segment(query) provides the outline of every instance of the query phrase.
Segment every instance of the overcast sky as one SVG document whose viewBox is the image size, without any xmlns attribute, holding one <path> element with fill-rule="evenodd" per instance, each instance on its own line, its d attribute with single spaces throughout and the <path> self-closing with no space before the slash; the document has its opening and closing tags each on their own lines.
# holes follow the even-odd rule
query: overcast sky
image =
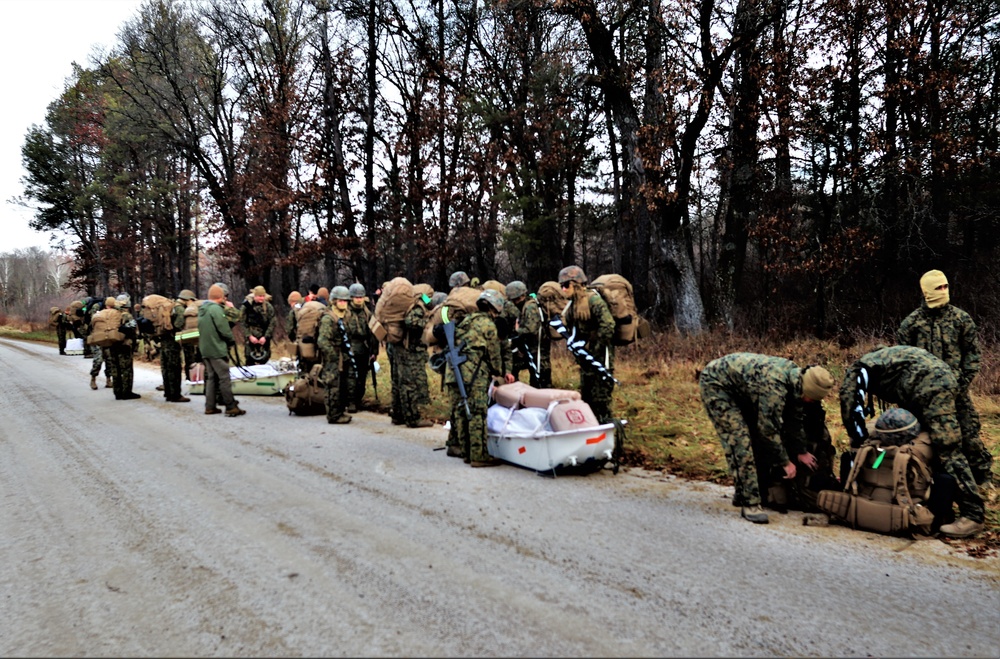
<svg viewBox="0 0 1000 659">
<path fill-rule="evenodd" d="M 112 46 L 123 23 L 137 14 L 141 0 L 0 0 L 0 88 L 4 93 L 5 106 L 0 124 L 0 253 L 33 246 L 49 248 L 49 234 L 32 231 L 28 226 L 32 213 L 9 203 L 10 198 L 23 196 L 23 188 L 20 179 L 25 175 L 21 163 L 21 150 L 26 132 L 32 124 L 43 125 L 47 106 L 60 95 L 71 72 L 73 62 L 89 68 L 93 52 L 103 52 Z"/>
</svg>

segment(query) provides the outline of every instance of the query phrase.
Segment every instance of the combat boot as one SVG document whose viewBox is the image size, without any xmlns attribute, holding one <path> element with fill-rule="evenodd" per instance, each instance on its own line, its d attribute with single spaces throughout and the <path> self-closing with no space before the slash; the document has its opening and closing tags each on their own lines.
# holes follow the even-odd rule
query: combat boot
<svg viewBox="0 0 1000 659">
<path fill-rule="evenodd" d="M 91 379 L 90 384 L 90 388 L 95 391 L 98 387 L 96 381 L 96 376 L 92 376 Z"/>
<path fill-rule="evenodd" d="M 425 419 L 420 419 L 413 422 L 409 422 L 405 425 L 410 428 L 425 428 L 434 426 L 434 423 L 432 421 Z"/>
<path fill-rule="evenodd" d="M 461 449 L 457 446 L 449 445 L 446 451 L 447 456 L 452 457 L 464 458 L 464 455 Z"/>
<path fill-rule="evenodd" d="M 234 417 L 246 414 L 246 411 L 242 409 L 237 405 L 232 406 L 234 407 L 227 408 L 225 412 L 225 416 L 230 417 Z"/>
<path fill-rule="evenodd" d="M 113 386 L 111 377 L 106 377 L 105 388 L 112 388 Z"/>
<path fill-rule="evenodd" d="M 470 466 L 474 468 L 478 468 L 498 466 L 502 465 L 504 463 L 502 461 L 496 458 L 491 458 L 484 461 L 478 461 L 474 460 L 470 461 Z"/>
<path fill-rule="evenodd" d="M 751 522 L 757 524 L 765 524 L 769 523 L 769 517 L 764 511 L 761 505 L 758 504 L 753 506 L 743 506 L 741 509 L 741 516 Z"/>
<path fill-rule="evenodd" d="M 351 416 L 345 413 L 341 413 L 340 415 L 332 419 L 328 419 L 328 423 L 335 424 L 347 424 L 351 422 L 352 418 Z"/>
<path fill-rule="evenodd" d="M 351 414 L 357 413 L 359 411 L 358 410 L 357 406 L 353 403 L 352 403 L 347 406 L 347 412 Z"/>
<path fill-rule="evenodd" d="M 941 534 L 954 538 L 965 538 L 980 533 L 984 528 L 983 522 L 975 522 L 965 517 L 960 517 L 958 520 L 950 524 L 942 525 L 939 530 Z"/>
</svg>

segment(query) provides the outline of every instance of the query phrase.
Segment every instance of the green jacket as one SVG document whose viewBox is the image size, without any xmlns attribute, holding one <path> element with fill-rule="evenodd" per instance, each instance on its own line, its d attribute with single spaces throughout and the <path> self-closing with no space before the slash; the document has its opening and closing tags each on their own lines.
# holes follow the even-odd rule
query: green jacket
<svg viewBox="0 0 1000 659">
<path fill-rule="evenodd" d="M 198 311 L 199 349 L 203 358 L 210 359 L 228 359 L 228 347 L 235 343 L 234 337 L 222 305 L 209 300 L 201 304 Z"/>
</svg>

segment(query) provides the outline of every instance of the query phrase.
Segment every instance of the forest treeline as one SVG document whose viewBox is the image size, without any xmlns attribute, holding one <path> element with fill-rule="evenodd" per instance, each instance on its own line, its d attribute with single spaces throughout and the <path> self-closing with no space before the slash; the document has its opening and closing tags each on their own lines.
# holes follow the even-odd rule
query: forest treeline
<svg viewBox="0 0 1000 659">
<path fill-rule="evenodd" d="M 757 332 L 805 331 L 828 337 L 891 328 L 920 301 L 918 276 L 932 267 L 947 272 L 955 301 L 985 326 L 998 327 L 1000 204 L 1000 0 L 830 0 L 637 0 L 225 0 L 189 2 L 150 0 L 121 29 L 113 49 L 76 72 L 24 140 L 25 201 L 35 206 L 34 229 L 60 231 L 73 258 L 70 284 L 93 293 L 203 291 L 221 269 L 247 287 L 262 283 L 282 306 L 288 292 L 310 284 L 364 283 L 371 290 L 396 274 L 445 289 L 449 273 L 460 268 L 481 279 L 522 280 L 534 289 L 572 262 L 592 276 L 618 271 L 634 283 L 639 308 L 662 326 L 693 334 L 713 326 Z"/>
</svg>

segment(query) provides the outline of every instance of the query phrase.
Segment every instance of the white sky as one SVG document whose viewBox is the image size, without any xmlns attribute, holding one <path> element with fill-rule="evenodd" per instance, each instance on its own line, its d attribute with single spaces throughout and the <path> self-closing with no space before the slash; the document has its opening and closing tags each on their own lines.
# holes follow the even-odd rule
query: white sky
<svg viewBox="0 0 1000 659">
<path fill-rule="evenodd" d="M 0 253 L 33 246 L 48 249 L 50 235 L 29 229 L 31 212 L 9 203 L 10 198 L 23 196 L 21 150 L 26 133 L 32 124 L 43 125 L 47 106 L 61 94 L 75 62 L 87 69 L 91 66 L 91 53 L 107 51 L 115 43 L 117 33 L 124 22 L 136 15 L 141 4 L 140 0 L 0 0 L 0 84 L 5 100 L 0 125 Z"/>
</svg>

